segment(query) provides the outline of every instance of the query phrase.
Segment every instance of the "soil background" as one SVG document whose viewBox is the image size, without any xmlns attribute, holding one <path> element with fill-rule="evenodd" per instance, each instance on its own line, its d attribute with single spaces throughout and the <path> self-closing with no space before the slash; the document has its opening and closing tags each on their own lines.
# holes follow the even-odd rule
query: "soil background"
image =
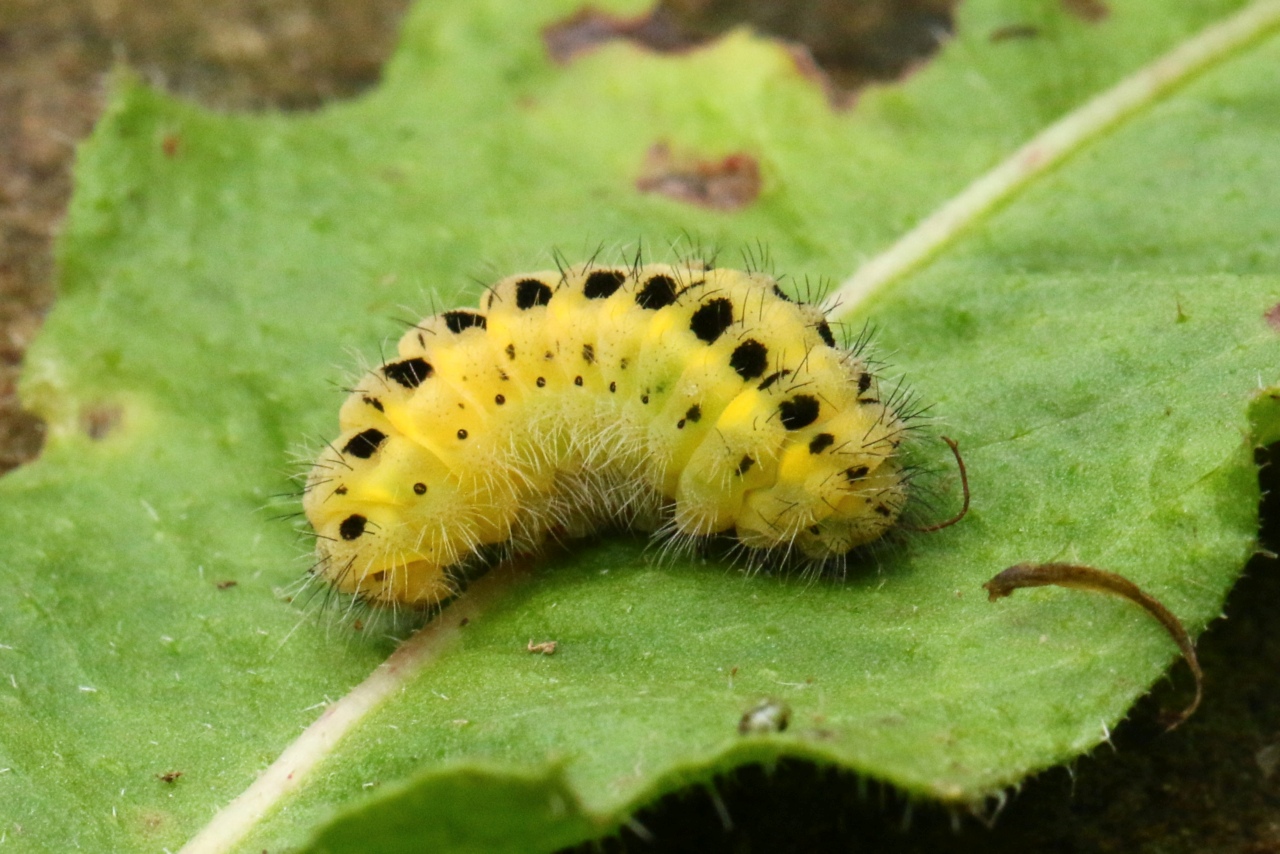
<svg viewBox="0 0 1280 854">
<path fill-rule="evenodd" d="M 582 848 L 635 851 L 782 851 L 1185 852 L 1280 853 L 1280 634 L 1276 629 L 1280 582 L 1276 559 L 1258 555 L 1227 602 L 1226 613 L 1199 641 L 1207 691 L 1201 711 L 1174 733 L 1165 733 L 1157 721 L 1161 708 L 1178 708 L 1190 693 L 1190 678 L 1180 664 L 1093 755 L 1029 781 L 980 819 L 905 800 L 892 791 L 849 774 L 798 762 L 742 770 L 702 787 L 668 797 L 640 812 L 620 836 Z M 52 247 L 69 198 L 75 144 L 89 133 L 104 103 L 107 74 L 114 63 L 126 63 L 155 86 L 219 110 L 308 110 L 376 84 L 380 66 L 394 48 L 405 0 L 0 0 L 0 474 L 38 456 L 43 434 L 38 419 L 22 411 L 14 390 L 23 354 L 57 295 Z M 913 50 L 916 56 L 887 62 L 898 74 L 946 33 L 948 3 L 904 0 L 862 3 L 855 38 L 879 51 Z M 1263 543 L 1276 549 L 1276 501 L 1263 501 Z M 1258 453 L 1265 488 L 1275 488 L 1275 472 L 1265 451 Z M 668 0 L 669 12 L 699 5 L 698 0 Z M 893 27 L 893 38 L 877 38 L 875 27 Z M 1089 0 L 1090 15 L 1105 15 L 1104 5 Z"/>
</svg>

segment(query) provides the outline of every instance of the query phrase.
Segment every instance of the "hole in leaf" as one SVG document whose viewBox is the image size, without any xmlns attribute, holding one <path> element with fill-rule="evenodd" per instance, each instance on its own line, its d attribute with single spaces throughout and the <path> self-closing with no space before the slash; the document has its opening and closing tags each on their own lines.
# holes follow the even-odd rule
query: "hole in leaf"
<svg viewBox="0 0 1280 854">
<path fill-rule="evenodd" d="M 702 46 L 738 27 L 748 26 L 758 34 L 783 42 L 793 53 L 798 71 L 821 84 L 834 108 L 850 107 L 858 91 L 869 83 L 894 80 L 931 55 L 954 31 L 952 10 L 958 0 L 867 0 L 857 3 L 811 0 L 781 3 L 758 0 L 660 0 L 648 15 L 628 19 L 589 8 L 544 29 L 543 38 L 551 58 L 562 63 L 615 39 L 626 39 L 660 53 L 674 53 Z M 1107 8 L 1097 0 L 1062 0 L 1069 5 L 1100 7 L 1104 16 Z"/>
</svg>

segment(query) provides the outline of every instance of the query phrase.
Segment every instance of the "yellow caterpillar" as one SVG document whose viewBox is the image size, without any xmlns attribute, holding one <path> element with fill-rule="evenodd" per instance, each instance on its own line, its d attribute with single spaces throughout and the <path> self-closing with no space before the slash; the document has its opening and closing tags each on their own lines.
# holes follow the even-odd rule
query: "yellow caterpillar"
<svg viewBox="0 0 1280 854">
<path fill-rule="evenodd" d="M 487 290 L 479 310 L 450 310 L 423 321 L 400 339 L 395 357 L 364 375 L 340 410 L 341 435 L 313 466 L 307 480 L 303 509 L 317 536 L 317 573 L 338 589 L 376 603 L 430 607 L 453 596 L 465 568 L 492 556 L 534 551 L 549 537 L 576 537 L 614 523 L 654 532 L 675 549 L 714 535 L 731 537 L 753 562 L 799 555 L 823 563 L 877 539 L 896 523 L 907 500 L 907 480 L 899 452 L 905 420 L 880 394 L 878 379 L 858 353 L 838 347 L 819 308 L 790 300 L 769 275 L 688 263 L 672 265 L 594 266 L 509 276 Z"/>
</svg>

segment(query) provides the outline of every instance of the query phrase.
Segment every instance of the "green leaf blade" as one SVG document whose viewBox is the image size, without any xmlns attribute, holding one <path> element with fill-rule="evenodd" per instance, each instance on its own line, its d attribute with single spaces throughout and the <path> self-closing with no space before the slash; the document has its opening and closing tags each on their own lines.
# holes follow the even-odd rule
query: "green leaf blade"
<svg viewBox="0 0 1280 854">
<path fill-rule="evenodd" d="M 833 115 L 774 47 L 740 34 L 713 48 L 671 59 L 616 44 L 561 70 L 544 61 L 532 35 L 547 15 L 488 4 L 418 10 L 381 92 L 307 117 L 216 118 L 125 82 L 80 160 L 77 195 L 63 242 L 61 301 L 29 358 L 23 396 L 52 426 L 44 457 L 0 482 L 3 587 L 0 758 L 26 842 L 132 851 L 179 845 L 389 653 L 391 641 L 336 631 L 284 600 L 305 563 L 306 545 L 266 518 L 270 494 L 287 490 L 286 452 L 332 433 L 346 350 L 393 335 L 396 307 L 471 303 L 467 274 L 527 267 L 556 243 L 567 251 L 691 232 L 730 247 L 763 239 L 784 271 L 840 276 L 940 204 L 1049 120 L 1236 6 L 1206 4 L 1184 17 L 1133 7 L 1093 31 L 1058 15 L 1045 25 L 1045 49 L 1080 62 L 1050 62 L 1031 46 L 984 45 L 982 33 L 1014 15 L 1008 4 L 966 4 L 960 41 L 906 84 L 871 91 L 851 114 Z M 905 540 L 844 582 L 754 577 L 689 559 L 660 563 L 633 538 L 582 544 L 542 562 L 463 631 L 460 640 L 353 731 L 243 848 L 297 846 L 338 809 L 350 811 L 314 849 L 364 838 L 407 802 L 420 828 L 456 828 L 439 845 L 545 850 L 616 827 L 639 804 L 746 763 L 793 755 L 853 769 L 936 799 L 970 801 L 1095 746 L 1175 657 L 1163 631 L 1129 603 L 1052 589 L 989 605 L 978 585 L 1005 564 L 1068 556 L 1126 573 L 1198 629 L 1211 620 L 1255 543 L 1257 490 L 1250 439 L 1277 436 L 1274 396 L 1276 335 L 1262 315 L 1279 301 L 1270 136 L 1277 48 L 1273 37 L 1136 118 L 1047 177 L 869 307 L 882 349 L 960 440 L 974 481 L 974 513 L 958 527 Z M 744 149 L 759 158 L 767 180 L 759 203 L 737 214 L 709 213 L 634 191 L 634 176 L 650 144 L 666 139 L 711 158 Z M 793 723 L 778 736 L 741 738 L 737 719 L 763 696 L 787 702 Z M 495 838 L 458 810 L 487 803 L 516 822 Z M 941 474 L 938 511 L 958 503 L 956 481 Z M 530 655 L 526 643 L 558 640 L 555 656 Z M 936 442 L 924 459 L 945 473 L 948 457 Z M 96 412 L 110 424 L 101 440 L 85 436 Z M 459 67 L 476 75 L 469 90 L 449 82 Z"/>
</svg>

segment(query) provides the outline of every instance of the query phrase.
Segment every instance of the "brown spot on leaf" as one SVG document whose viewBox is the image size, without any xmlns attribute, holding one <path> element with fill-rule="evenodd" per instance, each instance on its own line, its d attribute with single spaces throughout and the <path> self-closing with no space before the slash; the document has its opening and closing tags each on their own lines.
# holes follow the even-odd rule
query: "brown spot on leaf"
<svg viewBox="0 0 1280 854">
<path fill-rule="evenodd" d="M 689 155 L 674 155 L 666 143 L 658 143 L 650 148 L 636 186 L 642 192 L 662 194 L 676 200 L 716 210 L 738 210 L 751 204 L 758 197 L 761 187 L 759 167 L 754 157 L 743 153 L 730 154 L 718 160 L 701 160 Z"/>
<path fill-rule="evenodd" d="M 992 43 L 998 43 L 1013 40 L 1023 40 L 1039 37 L 1040 29 L 1034 25 L 1024 24 L 1011 24 L 996 28 L 989 33 L 988 40 Z"/>
<path fill-rule="evenodd" d="M 1110 13 L 1109 7 L 1101 0 L 1061 0 L 1062 8 L 1070 14 L 1089 23 L 1097 23 L 1108 17 Z"/>
<path fill-rule="evenodd" d="M 144 836 L 155 837 L 164 831 L 171 823 L 169 814 L 161 811 L 145 810 L 138 815 L 137 821 Z"/>
<path fill-rule="evenodd" d="M 119 406 L 107 404 L 98 404 L 84 408 L 80 415 L 81 426 L 85 433 L 92 439 L 96 441 L 104 440 L 118 425 L 124 414 Z"/>
<path fill-rule="evenodd" d="M 834 107 L 850 107 L 860 89 L 870 83 L 897 79 L 932 54 L 953 31 L 952 10 L 958 0 L 864 0 L 855 4 L 833 0 L 794 0 L 785 4 L 772 0 L 660 0 L 648 15 L 629 19 L 586 8 L 542 31 L 547 52 L 555 61 L 564 63 L 611 40 L 626 39 L 663 54 L 698 48 L 742 25 L 786 45 L 795 58 L 798 71 L 821 85 Z"/>
<path fill-rule="evenodd" d="M 162 151 L 165 156 L 172 159 L 179 153 L 181 146 L 181 138 L 175 134 L 167 134 L 163 139 L 161 145 Z"/>
<path fill-rule="evenodd" d="M 1264 318 L 1270 327 L 1280 333 L 1280 302 L 1270 308 L 1264 314 Z"/>
</svg>

